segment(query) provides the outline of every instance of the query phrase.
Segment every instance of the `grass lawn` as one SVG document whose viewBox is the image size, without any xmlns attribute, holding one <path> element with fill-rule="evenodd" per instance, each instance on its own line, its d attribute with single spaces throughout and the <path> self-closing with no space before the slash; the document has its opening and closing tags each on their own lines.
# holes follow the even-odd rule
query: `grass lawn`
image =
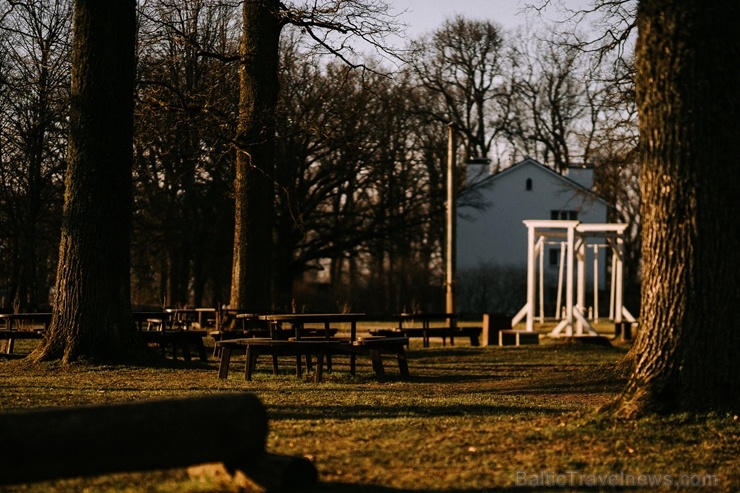
<svg viewBox="0 0 740 493">
<path fill-rule="evenodd" d="M 253 392 L 262 400 L 270 414 L 269 452 L 306 456 L 316 463 L 321 482 L 314 492 L 478 491 L 521 490 L 545 486 L 557 491 L 615 490 L 598 484 L 657 482 L 694 486 L 714 484 L 713 491 L 740 491 L 740 422 L 737 416 L 719 415 L 652 417 L 636 421 L 616 420 L 595 412 L 618 394 L 626 379 L 614 366 L 629 349 L 623 343 L 607 347 L 558 343 L 543 336 L 540 346 L 504 347 L 470 347 L 467 340 L 456 341 L 454 348 L 433 342 L 426 350 L 414 339 L 408 352 L 411 380 L 399 381 L 393 359 L 386 360 L 387 381 L 376 381 L 368 361 L 360 360 L 356 378 L 348 377 L 345 360 L 335 361 L 334 370 L 318 385 L 309 376 L 296 380 L 289 360 L 282 365 L 284 374 L 271 376 L 267 358 L 259 363 L 254 381 L 244 382 L 240 358 L 235 360 L 228 381 L 217 380 L 217 360 L 175 364 L 167 368 L 97 367 L 84 366 L 68 369 L 31 367 L 20 359 L 0 359 L 0 410 L 115 402 L 233 392 Z M 153 473 L 131 473 L 8 487 L 0 491 L 57 492 L 181 492 L 230 491 L 227 487 L 188 478 L 184 468 Z M 652 492 L 658 487 L 626 487 Z M 218 419 L 218 409 L 213 409 L 213 419 Z"/>
</svg>

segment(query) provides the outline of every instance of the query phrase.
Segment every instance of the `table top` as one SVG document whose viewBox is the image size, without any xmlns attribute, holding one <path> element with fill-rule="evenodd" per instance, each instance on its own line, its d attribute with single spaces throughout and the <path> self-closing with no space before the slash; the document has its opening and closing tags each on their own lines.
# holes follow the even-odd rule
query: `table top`
<svg viewBox="0 0 740 493">
<path fill-rule="evenodd" d="M 293 339 L 278 340 L 270 338 L 236 338 L 228 340 L 228 344 L 243 345 L 258 345 L 275 346 L 279 345 L 294 346 L 301 344 L 308 346 L 313 346 L 330 345 L 337 346 L 348 345 L 352 342 L 348 339 L 326 339 L 322 338 L 308 339 Z"/>
<path fill-rule="evenodd" d="M 42 324 L 46 330 L 52 319 L 52 313 L 48 312 L 28 312 L 24 313 L 0 313 L 0 321 L 4 321 L 4 327 L 8 330 L 22 330 L 14 327 L 14 322 L 28 322 Z"/>
<path fill-rule="evenodd" d="M 399 318 L 407 320 L 412 319 L 417 319 L 436 320 L 453 319 L 458 317 L 458 314 L 454 313 L 446 313 L 442 312 L 440 313 L 402 313 L 396 316 Z"/>
<path fill-rule="evenodd" d="M 53 313 L 47 312 L 28 312 L 26 313 L 0 313 L 0 319 L 26 320 L 41 320 L 50 319 Z"/>
<path fill-rule="evenodd" d="M 296 338 L 300 339 L 300 328 L 305 324 L 324 324 L 326 332 L 324 336 L 328 339 L 332 337 L 328 330 L 331 323 L 345 322 L 350 324 L 350 340 L 354 341 L 356 338 L 356 322 L 366 315 L 363 313 L 295 313 L 291 314 L 274 314 L 260 315 L 258 319 L 271 322 L 275 322 L 279 324 L 282 322 L 293 324 Z"/>
<path fill-rule="evenodd" d="M 139 318 L 151 316 L 152 317 L 158 317 L 156 316 L 162 317 L 163 315 L 167 315 L 167 312 L 161 311 L 157 311 L 151 310 L 153 311 L 133 311 L 132 313 L 135 318 Z"/>
<path fill-rule="evenodd" d="M 364 313 L 329 313 L 325 314 L 313 313 L 296 313 L 294 314 L 276 314 L 258 315 L 260 320 L 272 321 L 301 322 L 347 322 L 356 321 L 366 316 Z"/>
<path fill-rule="evenodd" d="M 238 319 L 259 319 L 260 315 L 259 314 L 251 313 L 236 313 L 235 317 Z"/>
<path fill-rule="evenodd" d="M 193 314 L 212 313 L 216 313 L 216 308 L 167 308 L 162 311 L 167 313 L 176 314 Z"/>
</svg>

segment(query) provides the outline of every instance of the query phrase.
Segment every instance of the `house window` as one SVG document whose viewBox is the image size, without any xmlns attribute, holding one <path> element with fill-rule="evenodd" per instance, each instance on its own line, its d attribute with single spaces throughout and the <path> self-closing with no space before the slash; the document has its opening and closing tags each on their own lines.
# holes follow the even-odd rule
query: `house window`
<svg viewBox="0 0 740 493">
<path fill-rule="evenodd" d="M 578 220 L 578 211 L 572 210 L 551 210 L 551 220 Z"/>
<path fill-rule="evenodd" d="M 527 178 L 526 183 L 526 189 L 527 191 L 531 191 L 532 189 L 532 180 L 531 178 Z"/>
</svg>

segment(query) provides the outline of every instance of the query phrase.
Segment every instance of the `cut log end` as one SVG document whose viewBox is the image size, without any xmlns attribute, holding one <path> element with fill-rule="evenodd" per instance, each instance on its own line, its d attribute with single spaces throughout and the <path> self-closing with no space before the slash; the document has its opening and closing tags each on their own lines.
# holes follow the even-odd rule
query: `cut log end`
<svg viewBox="0 0 740 493">
<path fill-rule="evenodd" d="M 242 489 L 246 491 L 272 492 L 277 491 L 297 491 L 314 487 L 318 482 L 318 471 L 311 461 L 303 457 L 272 454 L 266 454 L 261 460 L 237 465 L 226 465 L 222 463 L 211 463 L 188 467 L 188 473 L 191 478 L 207 480 L 220 485 Z"/>
</svg>

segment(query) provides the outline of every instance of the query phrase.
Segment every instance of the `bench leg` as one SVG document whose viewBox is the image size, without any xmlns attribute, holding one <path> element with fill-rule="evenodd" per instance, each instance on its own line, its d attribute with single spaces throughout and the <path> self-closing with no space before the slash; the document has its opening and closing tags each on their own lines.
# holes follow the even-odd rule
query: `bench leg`
<svg viewBox="0 0 740 493">
<path fill-rule="evenodd" d="M 385 373 L 384 369 L 380 350 L 371 348 L 369 351 L 370 356 L 373 368 L 374 371 L 379 378 L 385 377 Z"/>
<path fill-rule="evenodd" d="M 246 348 L 245 359 L 245 381 L 251 381 L 253 372 L 256 366 L 256 361 L 258 354 L 254 347 L 248 344 Z"/>
<path fill-rule="evenodd" d="M 186 363 L 191 361 L 191 357 L 190 353 L 189 344 L 185 337 L 182 337 L 180 342 L 181 352 L 182 350 L 183 359 Z M 176 359 L 174 352 L 173 354 L 173 359 Z"/>
<path fill-rule="evenodd" d="M 196 348 L 198 352 L 200 360 L 203 361 L 207 361 L 208 359 L 205 349 L 205 348 L 202 337 L 196 341 Z"/>
<path fill-rule="evenodd" d="M 217 336 L 214 336 L 214 341 L 216 344 L 214 344 L 213 357 L 218 358 L 220 358 L 221 350 L 221 349 L 217 344 L 221 337 Z"/>
<path fill-rule="evenodd" d="M 410 373 L 408 368 L 408 364 L 405 352 L 403 345 L 398 345 L 396 352 L 397 360 L 399 368 L 400 375 L 403 377 L 409 377 Z"/>
<path fill-rule="evenodd" d="M 277 354 L 272 354 L 272 355 L 273 375 L 277 376 L 279 373 L 278 357 Z"/>
<path fill-rule="evenodd" d="M 315 383 L 321 382 L 323 377 L 323 371 L 324 353 L 320 351 L 316 353 L 316 368 L 314 378 Z M 308 354 L 307 357 L 311 357 Z"/>
<path fill-rule="evenodd" d="M 229 367 L 232 351 L 232 347 L 225 347 L 221 349 L 221 356 L 220 360 L 218 378 L 224 380 L 228 378 Z"/>
</svg>

